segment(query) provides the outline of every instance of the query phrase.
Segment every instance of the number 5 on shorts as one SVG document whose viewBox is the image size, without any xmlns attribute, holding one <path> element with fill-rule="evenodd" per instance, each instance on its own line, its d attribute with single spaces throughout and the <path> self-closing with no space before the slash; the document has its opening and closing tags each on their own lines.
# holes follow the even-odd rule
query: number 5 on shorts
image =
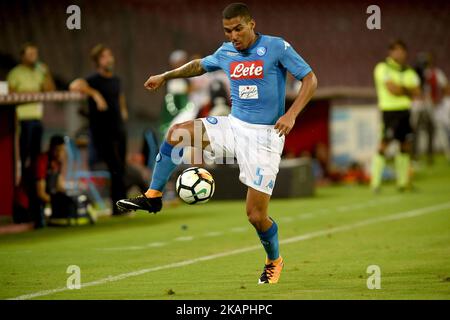
<svg viewBox="0 0 450 320">
<path fill-rule="evenodd" d="M 258 167 L 256 170 L 256 173 L 257 179 L 256 179 L 252 182 L 257 186 L 261 186 L 262 182 L 263 176 L 261 173 L 262 169 Z"/>
</svg>

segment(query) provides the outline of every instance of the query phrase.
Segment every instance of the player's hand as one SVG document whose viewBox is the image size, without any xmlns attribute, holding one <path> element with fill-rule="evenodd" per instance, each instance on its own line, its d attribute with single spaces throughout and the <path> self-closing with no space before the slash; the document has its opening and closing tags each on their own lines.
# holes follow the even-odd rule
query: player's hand
<svg viewBox="0 0 450 320">
<path fill-rule="evenodd" d="M 295 117 L 288 113 L 285 114 L 279 118 L 275 125 L 274 129 L 276 130 L 280 137 L 284 135 L 287 135 L 291 131 L 294 126 L 295 122 Z"/>
<path fill-rule="evenodd" d="M 144 86 L 147 90 L 151 90 L 152 91 L 157 89 L 162 86 L 165 82 L 164 76 L 162 75 L 156 75 L 154 76 L 150 76 L 146 82 L 145 82 Z"/>
<path fill-rule="evenodd" d="M 107 110 L 107 104 L 104 98 L 101 94 L 100 92 L 96 91 L 92 94 L 92 98 L 96 103 L 98 111 L 103 111 Z"/>
</svg>

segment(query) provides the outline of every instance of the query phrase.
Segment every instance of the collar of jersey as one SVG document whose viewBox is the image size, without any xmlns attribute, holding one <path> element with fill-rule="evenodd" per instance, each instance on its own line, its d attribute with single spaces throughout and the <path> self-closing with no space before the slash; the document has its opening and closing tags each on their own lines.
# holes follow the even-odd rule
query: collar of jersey
<svg viewBox="0 0 450 320">
<path fill-rule="evenodd" d="M 391 57 L 387 57 L 386 59 L 386 63 L 391 67 L 398 70 L 402 70 L 404 68 L 392 58 Z"/>
<path fill-rule="evenodd" d="M 235 50 L 242 54 L 249 54 L 251 50 L 257 46 L 261 40 L 263 35 L 261 33 L 257 32 L 255 33 L 258 37 L 254 44 L 250 47 L 244 50 L 240 51 L 241 50 Z"/>
</svg>

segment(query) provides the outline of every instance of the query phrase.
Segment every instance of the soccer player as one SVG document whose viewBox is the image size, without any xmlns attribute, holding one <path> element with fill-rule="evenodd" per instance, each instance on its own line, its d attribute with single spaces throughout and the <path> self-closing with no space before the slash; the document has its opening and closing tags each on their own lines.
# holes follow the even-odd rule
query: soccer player
<svg viewBox="0 0 450 320">
<path fill-rule="evenodd" d="M 293 128 L 296 118 L 314 94 L 317 84 L 317 80 L 310 67 L 292 47 L 289 43 L 278 37 L 264 35 L 255 32 L 255 23 L 247 6 L 241 3 L 232 3 L 223 10 L 223 27 L 227 41 L 215 53 L 202 59 L 194 60 L 177 69 L 150 77 L 145 83 L 147 90 L 155 90 L 163 85 L 167 80 L 180 77 L 192 77 L 222 69 L 229 77 L 231 89 L 232 111 L 230 116 L 208 117 L 173 125 L 169 130 L 165 140 L 160 147 L 149 190 L 143 195 L 135 198 L 118 201 L 117 205 L 124 210 L 135 210 L 140 209 L 152 212 L 160 211 L 162 206 L 161 197 L 165 185 L 175 168 L 184 146 L 194 146 L 198 127 L 204 131 L 201 148 L 210 147 L 216 159 L 225 153 L 236 157 L 240 170 L 240 180 L 248 187 L 246 205 L 248 220 L 255 228 L 267 255 L 265 266 L 258 283 L 277 283 L 279 279 L 284 263 L 279 253 L 278 226 L 268 215 L 268 206 L 278 170 L 285 137 Z M 298 95 L 290 109 L 285 113 L 285 84 L 287 70 L 303 83 Z M 188 131 L 190 139 L 182 139 Z"/>
<path fill-rule="evenodd" d="M 374 77 L 378 100 L 378 105 L 382 112 L 383 120 L 383 134 L 379 149 L 372 162 L 371 183 L 371 187 L 374 192 L 379 192 L 381 185 L 383 171 L 385 164 L 384 152 L 391 141 L 396 140 L 400 142 L 400 152 L 395 155 L 395 166 L 397 178 L 397 187 L 401 191 L 411 187 L 409 175 L 412 131 L 410 124 L 410 111 L 413 98 L 420 98 L 420 80 L 416 72 L 412 68 L 407 65 L 407 47 L 401 40 L 395 40 L 389 46 L 389 55 L 384 61 L 377 64 L 374 70 Z"/>
</svg>

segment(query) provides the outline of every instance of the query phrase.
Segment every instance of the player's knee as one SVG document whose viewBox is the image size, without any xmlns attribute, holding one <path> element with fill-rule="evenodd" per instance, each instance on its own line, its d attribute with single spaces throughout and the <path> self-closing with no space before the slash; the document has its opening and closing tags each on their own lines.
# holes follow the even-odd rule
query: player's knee
<svg viewBox="0 0 450 320">
<path fill-rule="evenodd" d="M 247 209 L 247 216 L 250 223 L 255 226 L 260 224 L 266 219 L 266 215 L 264 211 L 258 208 L 249 208 L 251 209 Z"/>
<path fill-rule="evenodd" d="M 168 143 L 173 145 L 177 143 L 179 141 L 175 141 L 175 139 L 174 139 L 176 135 L 175 133 L 179 128 L 179 124 L 175 124 L 171 126 L 170 127 L 167 133 L 166 139 Z"/>
<path fill-rule="evenodd" d="M 168 143 L 175 146 L 176 145 L 181 143 L 184 145 L 189 145 L 191 140 L 191 136 L 189 128 L 186 122 L 182 123 L 180 123 L 174 124 L 170 127 L 167 133 L 166 139 Z"/>
</svg>

